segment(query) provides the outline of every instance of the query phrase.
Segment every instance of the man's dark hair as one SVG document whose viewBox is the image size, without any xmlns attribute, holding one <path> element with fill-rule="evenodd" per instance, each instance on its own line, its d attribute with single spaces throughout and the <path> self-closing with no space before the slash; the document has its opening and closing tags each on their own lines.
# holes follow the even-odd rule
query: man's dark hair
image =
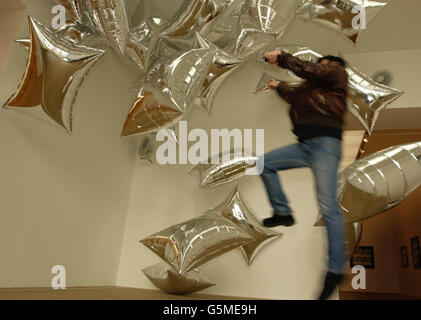
<svg viewBox="0 0 421 320">
<path fill-rule="evenodd" d="M 346 67 L 346 62 L 341 58 L 336 56 L 330 55 L 326 55 L 328 56 L 324 56 L 318 59 L 318 63 L 325 59 L 336 62 L 338 63 L 344 67 Z"/>
</svg>

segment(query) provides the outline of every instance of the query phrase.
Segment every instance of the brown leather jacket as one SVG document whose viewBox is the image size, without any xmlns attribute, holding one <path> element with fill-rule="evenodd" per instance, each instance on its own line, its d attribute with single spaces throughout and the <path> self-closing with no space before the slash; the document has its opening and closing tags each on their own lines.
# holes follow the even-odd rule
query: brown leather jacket
<svg viewBox="0 0 421 320">
<path fill-rule="evenodd" d="M 338 64 L 320 64 L 301 60 L 287 53 L 282 53 L 278 58 L 278 66 L 291 70 L 298 76 L 306 80 L 298 87 L 294 88 L 286 84 L 281 82 L 277 90 L 281 97 L 291 104 L 290 112 L 290 116 L 294 126 L 308 126 L 333 127 L 342 130 L 343 118 L 347 109 L 348 75 L 345 68 Z"/>
</svg>

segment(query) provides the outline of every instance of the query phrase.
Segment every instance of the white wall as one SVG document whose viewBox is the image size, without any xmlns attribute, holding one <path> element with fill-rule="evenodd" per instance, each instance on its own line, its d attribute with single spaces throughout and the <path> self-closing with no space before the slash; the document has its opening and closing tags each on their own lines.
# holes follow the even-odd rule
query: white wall
<svg viewBox="0 0 421 320">
<path fill-rule="evenodd" d="M 48 287 L 51 283 L 51 266 L 61 264 L 67 268 L 67 286 L 114 285 L 116 280 L 122 238 L 128 203 L 135 156 L 135 139 L 120 139 L 120 132 L 133 98 L 129 88 L 137 77 L 111 54 L 107 54 L 90 72 L 81 87 L 74 108 L 74 133 L 69 136 L 48 121 L 39 120 L 48 118 L 41 112 L 5 110 L 0 111 L 0 287 Z M 0 85 L 0 99 L 2 103 L 15 91 L 25 69 L 27 54 L 25 49 L 14 46 L 13 54 Z M 28 12 L 48 26 L 52 1 L 27 0 Z M 27 35 L 27 23 L 22 23 L 23 28 L 17 32 L 19 37 Z"/>
</svg>

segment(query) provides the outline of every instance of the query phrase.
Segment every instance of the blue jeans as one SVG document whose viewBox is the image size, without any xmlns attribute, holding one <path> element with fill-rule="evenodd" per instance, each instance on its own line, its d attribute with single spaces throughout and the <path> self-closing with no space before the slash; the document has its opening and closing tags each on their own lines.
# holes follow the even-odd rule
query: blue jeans
<svg viewBox="0 0 421 320">
<path fill-rule="evenodd" d="M 274 210 L 274 214 L 283 215 L 288 215 L 292 213 L 287 197 L 282 189 L 279 177 L 277 171 L 295 168 L 310 167 L 314 175 L 318 202 L 327 228 L 328 240 L 328 271 L 336 273 L 342 273 L 345 260 L 344 244 L 345 240 L 345 232 L 343 216 L 339 208 L 337 197 L 337 175 L 338 167 L 341 157 L 341 140 L 327 136 L 321 136 L 305 140 L 303 142 L 282 147 L 269 152 L 264 155 L 264 168 L 261 176 L 265 186 L 271 205 Z"/>
</svg>

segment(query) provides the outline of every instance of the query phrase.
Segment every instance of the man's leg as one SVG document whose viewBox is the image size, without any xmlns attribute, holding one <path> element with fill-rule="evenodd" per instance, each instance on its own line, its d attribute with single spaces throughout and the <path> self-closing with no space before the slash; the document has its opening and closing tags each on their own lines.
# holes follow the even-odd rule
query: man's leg
<svg viewBox="0 0 421 320">
<path fill-rule="evenodd" d="M 301 144 L 294 144 L 279 148 L 265 154 L 264 157 L 264 168 L 261 176 L 268 195 L 269 200 L 274 211 L 274 218 L 265 219 L 264 225 L 269 227 L 279 225 L 290 225 L 294 223 L 291 215 L 292 211 L 289 206 L 288 200 L 281 186 L 280 180 L 277 171 L 308 166 L 306 159 L 306 154 Z M 280 220 L 275 219 L 280 217 L 278 216 L 286 216 L 291 218 L 284 223 Z"/>
<path fill-rule="evenodd" d="M 339 207 L 337 196 L 337 172 L 341 156 L 341 141 L 337 139 L 329 137 L 318 137 L 307 141 L 311 151 L 311 156 L 309 162 L 315 177 L 317 196 L 318 203 L 326 225 L 328 238 L 328 271 L 325 284 L 325 289 L 322 293 L 321 298 L 327 298 L 343 278 L 343 266 L 345 262 L 345 236 L 344 219 Z"/>
</svg>

